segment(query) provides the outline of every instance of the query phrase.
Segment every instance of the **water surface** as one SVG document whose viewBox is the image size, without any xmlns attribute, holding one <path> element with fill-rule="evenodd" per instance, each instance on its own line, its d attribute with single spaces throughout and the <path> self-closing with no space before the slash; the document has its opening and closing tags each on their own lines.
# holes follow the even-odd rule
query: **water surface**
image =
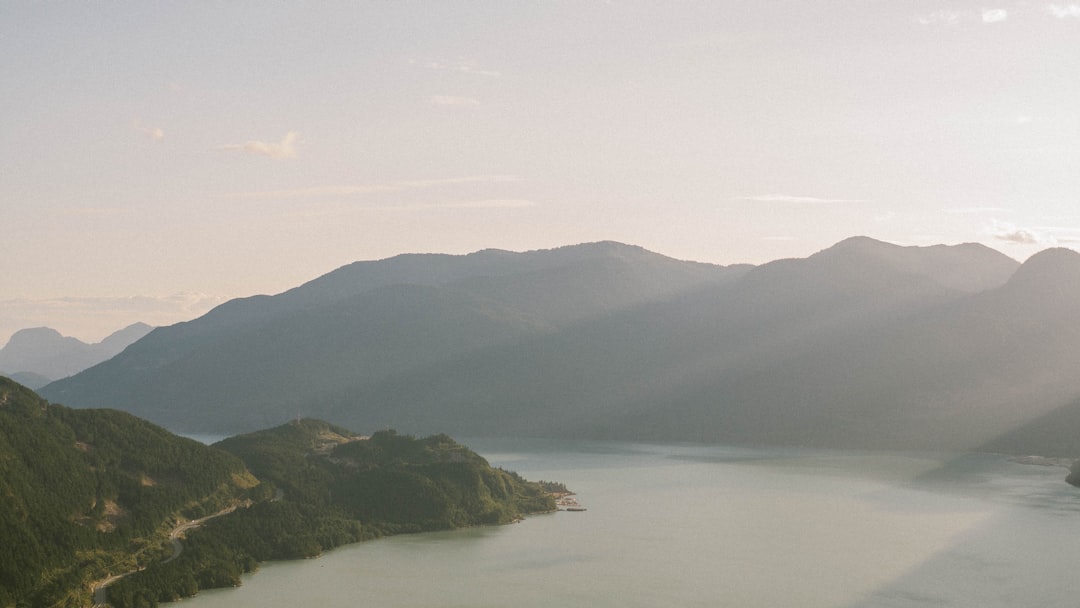
<svg viewBox="0 0 1080 608">
<path fill-rule="evenodd" d="M 533 516 L 521 524 L 387 538 L 337 549 L 317 559 L 266 564 L 238 589 L 211 590 L 183 602 L 195 608 L 283 605 L 407 607 L 676 606 L 802 607 L 1073 606 L 1080 584 L 1074 575 L 1080 556 L 1080 492 L 1063 482 L 1064 469 L 1017 464 L 993 455 L 888 454 L 832 451 L 573 442 L 466 440 L 497 466 L 518 471 L 528 478 L 564 481 L 589 511 Z"/>
</svg>

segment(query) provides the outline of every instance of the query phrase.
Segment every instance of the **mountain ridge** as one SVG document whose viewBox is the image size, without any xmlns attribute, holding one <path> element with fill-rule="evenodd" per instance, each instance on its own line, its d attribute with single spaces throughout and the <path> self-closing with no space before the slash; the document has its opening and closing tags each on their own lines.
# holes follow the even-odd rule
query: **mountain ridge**
<svg viewBox="0 0 1080 608">
<path fill-rule="evenodd" d="M 1080 362 L 1077 350 L 1080 296 L 1069 284 L 1080 255 L 1050 251 L 1022 264 L 982 245 L 905 247 L 856 236 L 807 257 L 779 260 L 758 266 L 723 267 L 675 260 L 637 247 L 608 242 L 521 253 L 486 250 L 463 256 L 426 254 L 350 264 L 276 296 L 232 302 L 185 326 L 159 329 L 111 361 L 42 391 L 51 399 L 85 405 L 114 405 L 189 431 L 238 431 L 304 414 L 346 425 L 387 425 L 413 432 L 440 430 L 465 435 L 530 435 L 926 449 L 974 448 L 1080 397 L 1080 385 L 1067 370 Z M 187 343 L 162 339 L 181 330 L 205 336 Z M 247 306 L 257 310 L 234 325 L 222 322 Z"/>
</svg>

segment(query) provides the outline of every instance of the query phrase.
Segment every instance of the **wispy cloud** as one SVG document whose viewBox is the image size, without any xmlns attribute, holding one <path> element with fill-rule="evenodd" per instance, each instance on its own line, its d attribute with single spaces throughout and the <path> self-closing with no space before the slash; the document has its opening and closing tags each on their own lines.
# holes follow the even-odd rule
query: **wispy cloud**
<svg viewBox="0 0 1080 608">
<path fill-rule="evenodd" d="M 239 151 L 247 153 L 265 156 L 275 159 L 280 159 L 295 158 L 297 154 L 295 146 L 299 138 L 299 133 L 295 131 L 289 131 L 279 143 L 268 143 L 260 141 L 249 141 L 243 144 L 229 144 L 218 147 L 222 150 Z"/>
<path fill-rule="evenodd" d="M 1011 209 L 1001 207 L 985 206 L 974 206 L 970 207 L 955 207 L 942 209 L 946 213 L 960 215 L 965 215 L 989 213 L 998 213 L 1011 212 Z"/>
<path fill-rule="evenodd" d="M 436 95 L 429 98 L 429 103 L 436 105 L 461 106 L 475 106 L 480 104 L 478 99 L 472 97 L 443 95 Z"/>
<path fill-rule="evenodd" d="M 1011 223 L 994 219 L 985 232 L 995 239 L 1016 244 L 1056 245 L 1059 241 L 1051 234 L 1039 229 L 1019 227 Z"/>
<path fill-rule="evenodd" d="M 980 22 L 986 24 L 998 23 L 1006 21 L 1010 15 L 1006 9 L 998 8 L 989 8 L 978 11 L 944 9 L 916 15 L 914 19 L 917 23 L 927 26 L 955 26 L 965 22 Z"/>
<path fill-rule="evenodd" d="M 923 25 L 937 25 L 952 26 L 960 23 L 964 17 L 964 13 L 960 11 L 948 10 L 938 10 L 929 13 L 917 15 L 914 20 Z"/>
<path fill-rule="evenodd" d="M 482 209 L 509 209 L 535 207 L 537 203 L 531 200 L 519 199 L 487 199 L 481 200 L 464 201 L 443 203 L 432 203 L 408 206 L 411 208 L 421 208 L 425 209 L 440 208 L 455 208 L 459 209 L 463 208 Z"/>
<path fill-rule="evenodd" d="M 422 180 L 406 180 L 383 183 L 329 186 L 320 186 L 304 188 L 233 193 L 230 197 L 248 199 L 295 199 L 322 198 L 347 198 L 385 192 L 394 192 L 443 186 L 466 184 L 491 184 L 508 183 L 520 181 L 520 177 L 509 175 L 482 175 Z"/>
<path fill-rule="evenodd" d="M 1046 6 L 1046 12 L 1060 19 L 1072 17 L 1073 18 L 1080 18 L 1080 4 L 1050 4 Z"/>
<path fill-rule="evenodd" d="M 460 57 L 454 60 L 412 59 L 408 60 L 410 64 L 432 70 L 457 72 L 472 75 L 497 78 L 502 76 L 500 72 L 478 66 L 476 62 L 471 60 Z"/>
<path fill-rule="evenodd" d="M 868 202 L 864 199 L 844 199 L 824 198 L 779 194 L 767 194 L 760 195 L 737 197 L 741 200 L 764 202 L 771 202 L 797 204 L 827 204 L 850 203 L 857 203 Z"/>
<path fill-rule="evenodd" d="M 165 134 L 162 128 L 158 127 L 139 127 L 139 131 L 145 136 L 155 141 L 160 142 L 164 140 Z"/>
</svg>

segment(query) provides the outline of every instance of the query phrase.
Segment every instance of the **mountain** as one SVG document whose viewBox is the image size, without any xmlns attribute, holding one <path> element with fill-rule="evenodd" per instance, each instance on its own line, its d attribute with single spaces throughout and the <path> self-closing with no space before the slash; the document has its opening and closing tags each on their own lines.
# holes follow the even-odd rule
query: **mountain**
<svg viewBox="0 0 1080 608">
<path fill-rule="evenodd" d="M 777 443 L 834 447 L 971 449 L 990 444 L 1080 398 L 1080 339 L 1080 254 L 1062 249 L 1044 251 L 1022 264 L 981 245 L 903 247 L 856 236 L 806 258 L 727 268 L 679 261 L 623 244 L 601 243 L 524 253 L 485 251 L 465 256 L 409 256 L 352 264 L 285 293 L 231 302 L 192 322 L 155 331 L 112 360 L 43 390 L 49 398 L 80 406 L 118 406 L 173 428 L 206 432 L 239 431 L 280 422 L 299 413 L 345 425 L 470 435 L 521 435 Z M 1040 444 L 1030 436 L 1011 448 L 1039 453 Z"/>
<path fill-rule="evenodd" d="M 207 446 L 171 433 L 129 414 L 113 410 L 71 409 L 46 402 L 29 389 L 0 377 L 0 518 L 0 606 L 86 606 L 93 587 L 108 579 L 107 599 L 97 594 L 93 602 L 117 607 L 150 606 L 195 594 L 199 589 L 238 585 L 240 575 L 266 560 L 310 557 L 342 544 L 398 533 L 511 522 L 523 514 L 555 510 L 554 498 L 541 485 L 492 467 L 480 456 L 443 434 L 420 439 L 387 430 L 365 437 L 322 421 L 305 419 Z"/>
<path fill-rule="evenodd" d="M 8 342 L 0 351 L 0 369 L 10 371 L 9 376 L 18 373 L 28 386 L 39 388 L 52 380 L 69 376 L 111 358 L 150 332 L 154 328 L 142 323 L 136 323 L 112 334 L 99 343 L 87 344 L 75 338 L 62 336 L 58 331 L 45 327 L 20 330 L 11 336 Z"/>
<path fill-rule="evenodd" d="M 610 315 L 625 309 L 703 286 L 729 283 L 747 270 L 678 261 L 631 246 L 607 242 L 525 253 L 487 250 L 464 256 L 406 255 L 380 261 L 354 263 L 280 295 L 230 301 L 194 321 L 155 330 L 116 357 L 92 369 L 42 389 L 51 399 L 84 407 L 119 407 L 180 430 L 214 428 L 237 432 L 274 425 L 300 414 L 323 417 L 326 408 L 307 408 L 306 403 L 344 399 L 355 385 L 380 383 L 408 371 L 442 365 L 474 353 Z"/>
</svg>

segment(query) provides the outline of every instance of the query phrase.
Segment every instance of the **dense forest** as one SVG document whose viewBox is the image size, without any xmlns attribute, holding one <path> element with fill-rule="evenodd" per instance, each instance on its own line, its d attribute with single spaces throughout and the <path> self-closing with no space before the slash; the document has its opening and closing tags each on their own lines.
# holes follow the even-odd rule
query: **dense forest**
<svg viewBox="0 0 1080 608">
<path fill-rule="evenodd" d="M 0 551 L 0 607 L 20 603 L 33 606 L 85 606 L 91 582 L 159 558 L 165 542 L 163 532 L 179 518 L 195 518 L 238 500 L 258 483 L 237 457 L 178 436 L 129 414 L 110 410 L 75 410 L 47 403 L 27 388 L 0 377 L 0 535 L 5 550 Z"/>
<path fill-rule="evenodd" d="M 45 402 L 32 391 L 0 377 L 0 496 L 0 535 L 6 550 L 0 553 L 0 606 L 87 606 L 94 584 L 112 575 L 130 573 L 108 586 L 108 603 L 115 607 L 152 606 L 196 593 L 200 589 L 238 584 L 240 575 L 266 560 L 310 557 L 343 544 L 391 534 L 510 522 L 522 514 L 555 510 L 553 498 L 539 484 L 528 482 L 514 473 L 492 468 L 483 458 L 443 434 L 420 439 L 383 430 L 368 438 L 317 420 L 303 420 L 205 446 L 124 413 L 107 410 L 75 410 Z M 223 513 L 186 532 L 181 553 L 175 554 L 168 535 L 181 522 Z"/>
</svg>

